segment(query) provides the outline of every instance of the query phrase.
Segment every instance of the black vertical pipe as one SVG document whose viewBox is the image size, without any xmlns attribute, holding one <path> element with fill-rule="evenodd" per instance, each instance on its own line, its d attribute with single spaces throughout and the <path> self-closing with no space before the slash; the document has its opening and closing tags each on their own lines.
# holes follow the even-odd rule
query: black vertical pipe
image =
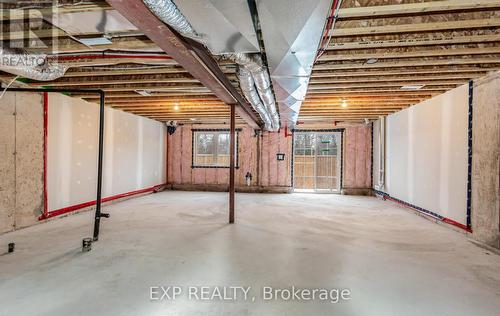
<svg viewBox="0 0 500 316">
<path fill-rule="evenodd" d="M 234 223 L 234 215 L 235 193 L 235 105 L 231 103 L 230 108 L 230 161 L 229 194 L 229 223 Z"/>
<path fill-rule="evenodd" d="M 100 106 L 99 125 L 98 148 L 98 159 L 97 182 L 97 192 L 96 201 L 95 220 L 94 225 L 93 240 L 96 241 L 98 240 L 100 225 L 101 212 L 102 196 L 102 183 L 103 161 L 104 132 L 105 106 L 105 97 L 104 92 L 100 92 Z"/>
<path fill-rule="evenodd" d="M 472 125 L 473 123 L 473 82 L 471 79 L 468 86 L 468 128 L 468 167 L 467 190 L 467 195 L 466 224 L 468 229 L 471 229 L 471 212 L 472 204 L 471 206 L 472 198 L 472 157 L 473 135 Z"/>
<path fill-rule="evenodd" d="M 371 161 L 370 175 L 371 177 L 371 189 L 375 188 L 374 187 L 373 171 L 374 157 L 374 122 L 371 122 Z"/>
</svg>

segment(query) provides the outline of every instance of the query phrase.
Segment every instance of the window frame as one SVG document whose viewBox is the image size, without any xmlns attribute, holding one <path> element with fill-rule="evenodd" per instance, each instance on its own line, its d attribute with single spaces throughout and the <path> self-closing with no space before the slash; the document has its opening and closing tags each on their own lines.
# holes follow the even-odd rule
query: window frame
<svg viewBox="0 0 500 316">
<path fill-rule="evenodd" d="M 192 161 L 191 168 L 224 168 L 228 169 L 231 167 L 228 165 L 200 165 L 196 164 L 195 159 L 197 155 L 197 134 L 202 133 L 212 133 L 216 135 L 217 143 L 218 145 L 218 134 L 229 134 L 231 129 L 191 129 L 192 135 L 191 134 L 192 144 Z M 235 169 L 239 169 L 239 133 L 242 129 L 238 127 L 235 131 L 235 137 L 236 135 L 235 144 L 236 157 L 235 162 Z M 216 158 L 218 154 L 217 149 L 217 145 L 216 144 L 215 153 Z"/>
</svg>

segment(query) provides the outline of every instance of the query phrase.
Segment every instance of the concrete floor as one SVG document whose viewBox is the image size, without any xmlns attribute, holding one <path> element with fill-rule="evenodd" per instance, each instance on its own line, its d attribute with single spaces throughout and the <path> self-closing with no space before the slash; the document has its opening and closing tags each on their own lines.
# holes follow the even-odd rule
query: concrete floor
<svg viewBox="0 0 500 316">
<path fill-rule="evenodd" d="M 111 215 L 111 219 L 103 221 L 100 240 L 89 253 L 81 253 L 81 238 L 91 236 L 92 213 L 86 212 L 0 236 L 0 247 L 14 240 L 17 248 L 14 254 L 0 256 L 0 315 L 316 315 L 430 315 L 498 315 L 500 308 L 500 257 L 469 242 L 464 235 L 429 221 L 391 203 L 368 197 L 303 194 L 237 194 L 237 225 L 226 225 L 227 194 L 200 192 L 163 192 L 118 203 L 105 208 Z M 150 286 L 252 286 L 251 295 L 256 297 L 256 301 L 190 301 L 185 294 L 173 301 L 150 301 L 149 295 Z M 261 287 L 289 288 L 293 285 L 302 288 L 349 288 L 352 300 L 337 303 L 319 302 L 261 301 Z"/>
</svg>

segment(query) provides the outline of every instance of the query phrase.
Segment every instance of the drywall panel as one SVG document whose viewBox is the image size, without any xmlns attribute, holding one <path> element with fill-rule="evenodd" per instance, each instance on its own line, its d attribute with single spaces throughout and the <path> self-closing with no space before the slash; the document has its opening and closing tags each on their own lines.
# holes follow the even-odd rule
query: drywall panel
<svg viewBox="0 0 500 316">
<path fill-rule="evenodd" d="M 466 204 L 468 153 L 467 145 L 468 117 L 468 87 L 464 85 L 441 95 L 387 117 L 386 172 L 387 172 L 385 189 L 387 193 L 394 197 L 434 212 L 466 225 Z"/>
<path fill-rule="evenodd" d="M 97 173 L 98 126 L 99 110 L 98 105 L 74 98 L 58 94 L 49 94 L 48 121 L 48 210 L 51 211 L 95 200 Z M 116 195 L 146 188 L 165 182 L 165 129 L 162 123 L 106 107 L 105 118 L 105 139 L 103 185 L 103 197 Z"/>
<path fill-rule="evenodd" d="M 387 143 L 386 170 L 387 174 L 386 179 L 386 189 L 388 193 L 403 200 L 404 199 L 409 199 L 408 188 L 408 180 L 409 142 L 409 135 L 408 128 L 409 126 L 408 111 L 401 111 L 387 118 Z"/>
</svg>

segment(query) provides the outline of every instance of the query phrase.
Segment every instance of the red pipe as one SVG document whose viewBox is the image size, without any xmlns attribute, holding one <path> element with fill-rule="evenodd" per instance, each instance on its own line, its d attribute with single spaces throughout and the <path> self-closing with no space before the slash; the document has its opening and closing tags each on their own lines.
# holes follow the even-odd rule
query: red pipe
<svg viewBox="0 0 500 316">
<path fill-rule="evenodd" d="M 39 220 L 47 219 L 81 209 L 83 208 L 92 206 L 96 204 L 96 200 L 70 206 L 49 212 L 45 216 L 39 218 Z M 101 199 L 103 203 L 115 200 L 122 198 L 131 196 L 144 193 L 154 192 L 166 184 L 159 184 L 161 185 L 156 185 L 152 187 L 138 190 L 119 194 L 112 196 Z"/>
<path fill-rule="evenodd" d="M 389 200 L 395 203 L 404 207 L 409 208 L 421 214 L 431 217 L 435 219 L 460 228 L 470 233 L 472 233 L 472 229 L 463 224 L 460 223 L 448 218 L 444 217 L 440 218 L 419 210 L 408 205 L 406 205 L 395 199 L 389 196 L 383 196 L 382 198 L 385 200 Z"/>
</svg>

